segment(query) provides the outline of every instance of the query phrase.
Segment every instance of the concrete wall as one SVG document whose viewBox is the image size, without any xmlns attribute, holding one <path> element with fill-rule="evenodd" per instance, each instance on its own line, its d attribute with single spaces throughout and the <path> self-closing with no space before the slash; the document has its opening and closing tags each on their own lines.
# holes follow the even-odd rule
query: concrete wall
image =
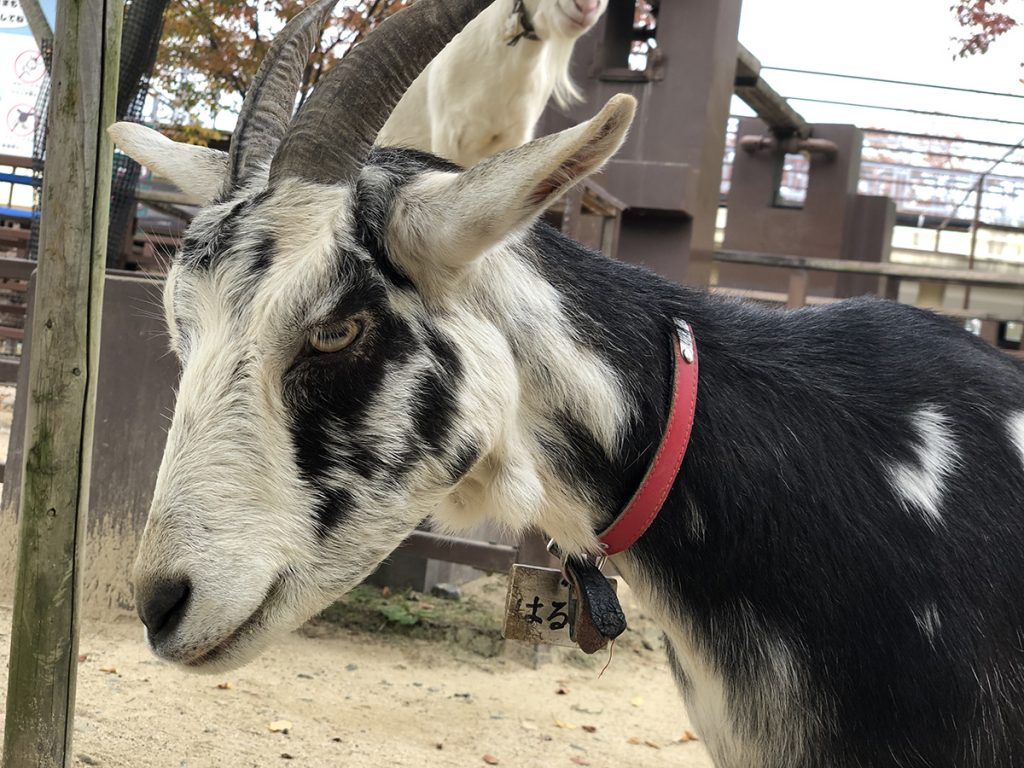
<svg viewBox="0 0 1024 768">
<path fill-rule="evenodd" d="M 166 437 L 178 373 L 177 363 L 167 346 L 159 300 L 162 282 L 143 278 L 110 276 L 106 279 L 99 382 L 82 605 L 85 616 L 133 610 L 128 576 L 144 523 Z M 9 604 L 13 596 L 16 553 L 18 504 L 21 488 L 28 365 L 21 365 L 0 513 L 0 601 Z M 23 361 L 28 361 L 32 334 L 27 330 Z M 26 321 L 26 329 L 31 328 L 31 310 Z"/>
</svg>

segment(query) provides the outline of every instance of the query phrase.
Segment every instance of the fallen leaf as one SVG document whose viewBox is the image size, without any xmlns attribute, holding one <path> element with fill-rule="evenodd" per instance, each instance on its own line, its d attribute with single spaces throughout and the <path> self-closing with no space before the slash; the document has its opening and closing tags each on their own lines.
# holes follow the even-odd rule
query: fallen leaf
<svg viewBox="0 0 1024 768">
<path fill-rule="evenodd" d="M 225 681 L 216 685 L 216 688 L 222 690 L 230 690 L 233 688 L 233 684 L 229 681 Z"/>
<path fill-rule="evenodd" d="M 523 720 L 520 724 L 523 729 L 532 731 L 538 729 L 538 725 L 533 722 L 528 720 Z"/>
<path fill-rule="evenodd" d="M 569 693 L 569 689 L 564 687 L 561 687 L 557 689 L 556 694 L 559 695 L 566 695 Z"/>
<path fill-rule="evenodd" d="M 292 722 L 285 720 L 271 721 L 267 726 L 270 732 L 288 734 L 292 726 Z"/>
<path fill-rule="evenodd" d="M 597 729 L 596 726 L 590 725 L 582 725 L 582 729 L 587 732 L 590 733 L 595 733 Z"/>
<path fill-rule="evenodd" d="M 489 765 L 498 765 L 499 761 L 497 757 L 489 753 L 487 753 L 482 756 L 483 761 Z"/>
<path fill-rule="evenodd" d="M 117 669 L 112 666 L 104 666 L 99 668 L 99 671 L 109 674 L 117 674 Z"/>
<path fill-rule="evenodd" d="M 699 740 L 697 735 L 691 730 L 686 729 L 683 734 L 679 741 L 684 742 L 696 741 Z"/>
<path fill-rule="evenodd" d="M 642 739 L 636 736 L 632 736 L 627 739 L 627 743 L 634 745 L 639 745 L 644 743 Z"/>
<path fill-rule="evenodd" d="M 87 661 L 89 657 L 88 658 L 88 654 L 79 654 L 77 658 L 78 658 L 78 662 L 83 663 Z"/>
<path fill-rule="evenodd" d="M 644 743 L 647 746 L 656 749 L 661 749 L 661 745 L 660 745 L 655 742 L 649 740 L 645 740 Z"/>
<path fill-rule="evenodd" d="M 560 728 L 572 730 L 577 728 L 577 725 L 554 718 L 555 725 Z"/>
<path fill-rule="evenodd" d="M 295 758 L 292 757 L 294 756 L 289 753 L 285 752 L 286 753 L 281 753 L 280 758 L 290 760 Z"/>
<path fill-rule="evenodd" d="M 390 596 L 391 595 L 391 591 L 390 587 L 386 586 L 384 586 L 381 593 L 382 597 L 386 598 Z"/>
<path fill-rule="evenodd" d="M 589 766 L 592 764 L 584 758 L 577 756 L 570 757 L 570 761 L 576 765 L 583 766 Z"/>
<path fill-rule="evenodd" d="M 643 697 L 638 696 L 631 699 L 630 702 L 633 707 L 642 707 L 644 703 Z"/>
</svg>

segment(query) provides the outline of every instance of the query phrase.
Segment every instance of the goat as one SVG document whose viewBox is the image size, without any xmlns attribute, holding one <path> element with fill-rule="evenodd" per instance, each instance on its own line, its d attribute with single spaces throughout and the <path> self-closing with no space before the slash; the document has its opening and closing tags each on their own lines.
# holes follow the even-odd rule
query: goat
<svg viewBox="0 0 1024 768">
<path fill-rule="evenodd" d="M 133 576 L 138 609 L 154 653 L 186 668 L 215 671 L 238 665 L 358 583 L 425 518 L 454 531 L 488 518 L 516 531 L 538 524 L 568 553 L 597 553 L 597 535 L 632 496 L 661 438 L 668 405 L 676 321 L 689 322 L 700 350 L 699 393 L 689 449 L 664 505 L 645 534 L 613 562 L 665 629 L 671 666 L 696 727 L 719 768 L 1020 768 L 1024 756 L 1024 367 L 937 315 L 880 300 L 863 299 L 787 312 L 726 300 L 589 251 L 536 220 L 546 205 L 613 156 L 633 118 L 634 100 L 618 95 L 587 123 L 500 154 L 466 171 L 421 151 L 370 146 L 403 88 L 485 0 L 421 0 L 384 24 L 331 72 L 289 124 L 292 97 L 321 16 L 335 0 L 321 0 L 290 23 L 274 44 L 249 93 L 228 155 L 176 144 L 139 125 L 113 126 L 119 147 L 208 203 L 195 216 L 168 276 L 164 299 L 171 344 L 183 364 L 177 404 Z"/>
<path fill-rule="evenodd" d="M 607 0 L 497 0 L 470 23 L 418 76 L 386 122 L 377 139 L 377 144 L 403 146 L 428 151 L 468 168 L 501 151 L 520 145 L 533 138 L 534 128 L 551 96 L 563 107 L 581 98 L 569 76 L 569 64 L 576 40 L 593 26 L 607 7 Z"/>
</svg>

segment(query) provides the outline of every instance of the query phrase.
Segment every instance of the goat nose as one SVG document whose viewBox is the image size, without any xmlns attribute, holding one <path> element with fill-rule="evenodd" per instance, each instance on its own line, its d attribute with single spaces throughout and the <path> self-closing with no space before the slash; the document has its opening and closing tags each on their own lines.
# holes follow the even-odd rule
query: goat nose
<svg viewBox="0 0 1024 768">
<path fill-rule="evenodd" d="M 172 634 L 180 623 L 186 611 L 191 589 L 189 580 L 184 579 L 159 579 L 148 584 L 140 590 L 137 596 L 137 609 L 139 617 L 147 629 L 151 641 L 155 642 Z"/>
</svg>

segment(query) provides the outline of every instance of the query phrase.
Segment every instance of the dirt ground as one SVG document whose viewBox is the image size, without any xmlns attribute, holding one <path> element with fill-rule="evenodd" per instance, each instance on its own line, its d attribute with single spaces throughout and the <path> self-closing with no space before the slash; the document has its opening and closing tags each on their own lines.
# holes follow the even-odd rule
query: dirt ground
<svg viewBox="0 0 1024 768">
<path fill-rule="evenodd" d="M 610 667 L 599 677 L 607 654 L 586 657 L 575 651 L 552 650 L 538 663 L 533 649 L 500 641 L 482 642 L 480 634 L 467 642 L 461 628 L 447 638 L 429 640 L 401 633 L 402 627 L 387 621 L 354 622 L 360 629 L 321 622 L 289 636 L 252 664 L 233 673 L 214 677 L 188 674 L 155 659 L 144 646 L 140 625 L 130 618 L 82 627 L 73 764 L 134 768 L 313 766 L 383 767 L 388 766 L 512 766 L 534 768 L 555 766 L 711 768 L 711 762 L 699 741 L 683 739 L 690 725 L 673 683 L 656 629 L 638 612 L 625 589 L 623 603 L 632 628 L 618 641 Z M 501 576 L 469 584 L 464 598 L 496 616 L 503 589 Z M 0 607 L 0 690 L 5 690 L 11 611 Z M 412 597 L 427 611 L 440 599 Z"/>
</svg>

